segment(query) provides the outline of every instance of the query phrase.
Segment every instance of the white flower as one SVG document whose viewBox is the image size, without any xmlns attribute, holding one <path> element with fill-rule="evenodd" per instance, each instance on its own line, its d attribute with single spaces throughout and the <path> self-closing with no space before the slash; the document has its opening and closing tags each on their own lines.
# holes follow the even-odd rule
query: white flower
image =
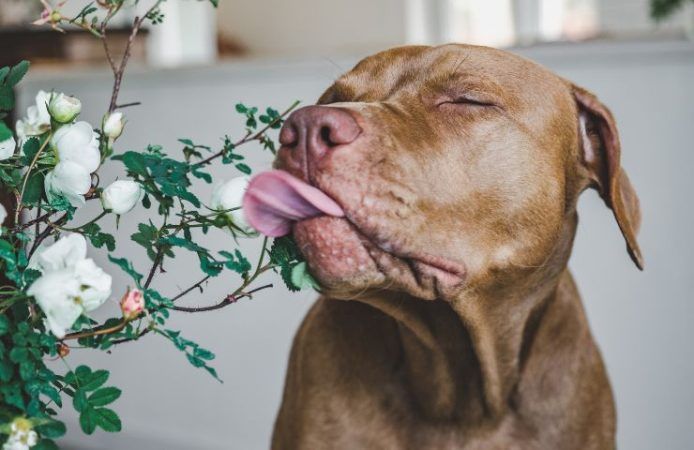
<svg viewBox="0 0 694 450">
<path fill-rule="evenodd" d="M 110 210 L 117 215 L 128 213 L 137 203 L 142 198 L 143 192 L 140 184 L 136 182 L 128 180 L 117 180 L 105 188 L 101 195 L 101 199 L 104 209 Z"/>
<path fill-rule="evenodd" d="M 111 276 L 98 267 L 92 259 L 88 258 L 77 262 L 74 267 L 76 277 L 81 286 L 81 292 L 79 297 L 84 310 L 88 312 L 97 309 L 107 300 L 111 293 L 111 288 L 112 280 Z"/>
<path fill-rule="evenodd" d="M 38 436 L 36 432 L 31 429 L 31 422 L 23 418 L 17 418 L 11 423 L 10 434 L 7 440 L 2 447 L 3 450 L 27 450 L 37 444 L 38 440 Z"/>
<path fill-rule="evenodd" d="M 0 160 L 5 160 L 13 156 L 16 146 L 16 142 L 13 136 L 11 134 L 9 137 L 1 141 L 0 142 Z"/>
<path fill-rule="evenodd" d="M 104 118 L 102 129 L 105 135 L 113 140 L 117 139 L 122 133 L 125 123 L 125 119 L 123 113 L 119 112 L 114 112 Z"/>
<path fill-rule="evenodd" d="M 69 161 L 59 162 L 53 170 L 46 175 L 44 186 L 49 201 L 52 201 L 55 196 L 61 196 L 67 199 L 72 206 L 78 207 L 85 204 L 84 195 L 91 189 L 91 175 L 84 167 L 77 163 Z"/>
<path fill-rule="evenodd" d="M 218 211 L 222 211 L 225 216 L 237 227 L 247 234 L 253 234 L 253 230 L 248 223 L 241 208 L 244 194 L 248 186 L 249 178 L 245 176 L 240 176 L 218 185 L 213 190 L 211 201 L 211 208 Z"/>
<path fill-rule="evenodd" d="M 48 108 L 49 114 L 56 122 L 64 124 L 72 122 L 81 112 L 81 101 L 75 97 L 69 96 L 62 93 L 52 95 Z"/>
<path fill-rule="evenodd" d="M 29 262 L 28 268 L 40 271 L 44 273 L 74 267 L 80 261 L 86 258 L 87 252 L 87 243 L 84 237 L 80 234 L 74 233 L 66 236 L 51 244 L 42 244 L 34 253 Z"/>
<path fill-rule="evenodd" d="M 1 203 L 0 206 L 0 225 L 4 222 L 7 216 L 7 211 L 3 205 Z"/>
<path fill-rule="evenodd" d="M 60 162 L 71 161 L 80 165 L 90 173 L 96 171 L 100 164 L 101 155 L 99 149 L 99 143 L 98 136 L 93 130 L 91 125 L 83 121 L 74 124 L 66 125 L 59 128 L 55 133 L 51 139 L 51 143 L 57 151 Z"/>
<path fill-rule="evenodd" d="M 56 271 L 50 272 L 42 276 L 31 285 L 27 293 L 35 298 L 39 306 L 46 316 L 46 325 L 56 337 L 63 338 L 68 330 L 83 312 L 83 308 L 79 301 L 79 297 L 81 292 L 80 283 L 75 274 L 74 270 L 68 269 L 63 269 Z"/>
<path fill-rule="evenodd" d="M 48 111 L 48 104 L 51 98 L 51 93 L 40 90 L 36 97 L 36 104 L 31 106 L 27 110 L 27 117 L 22 120 L 18 120 L 16 126 L 16 131 L 21 143 L 29 137 L 42 134 L 50 129 L 50 115 Z"/>
<path fill-rule="evenodd" d="M 33 296 L 46 316 L 46 324 L 53 334 L 59 338 L 64 337 L 67 331 L 82 313 L 92 311 L 102 305 L 111 294 L 112 278 L 95 264 L 92 259 L 86 258 L 87 246 L 85 238 L 79 234 L 71 234 L 60 239 L 54 244 L 40 247 L 31 258 L 28 268 L 40 271 L 43 275 L 30 286 L 26 293 Z"/>
</svg>

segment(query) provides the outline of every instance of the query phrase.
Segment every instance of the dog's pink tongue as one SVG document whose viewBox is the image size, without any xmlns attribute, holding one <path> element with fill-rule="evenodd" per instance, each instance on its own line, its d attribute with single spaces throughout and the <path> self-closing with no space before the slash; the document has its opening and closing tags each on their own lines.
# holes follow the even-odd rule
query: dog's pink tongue
<svg viewBox="0 0 694 450">
<path fill-rule="evenodd" d="M 321 215 L 328 215 L 338 217 L 343 217 L 344 213 L 341 207 L 333 200 L 321 191 L 284 171 L 274 170 L 257 174 L 250 182 L 243 199 L 243 208 L 245 216 L 251 226 L 259 232 L 270 237 L 279 237 L 289 233 L 293 222 Z"/>
</svg>

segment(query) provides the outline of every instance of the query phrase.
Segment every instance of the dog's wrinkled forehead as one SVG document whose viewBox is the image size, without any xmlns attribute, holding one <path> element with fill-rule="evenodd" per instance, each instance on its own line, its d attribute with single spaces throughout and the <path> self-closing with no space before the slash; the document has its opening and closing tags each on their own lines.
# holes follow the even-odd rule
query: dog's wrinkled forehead
<svg viewBox="0 0 694 450">
<path fill-rule="evenodd" d="M 502 106 L 507 112 L 522 115 L 530 111 L 534 112 L 546 105 L 549 109 L 553 105 L 568 105 L 572 103 L 567 82 L 542 66 L 513 54 L 492 48 L 455 44 L 450 44 L 437 47 L 417 46 L 399 47 L 375 54 L 362 60 L 351 70 L 343 75 L 324 93 L 317 103 L 324 104 L 343 102 L 371 102 L 390 101 L 415 96 L 419 98 L 442 93 L 457 94 L 451 91 L 478 91 Z"/>
</svg>

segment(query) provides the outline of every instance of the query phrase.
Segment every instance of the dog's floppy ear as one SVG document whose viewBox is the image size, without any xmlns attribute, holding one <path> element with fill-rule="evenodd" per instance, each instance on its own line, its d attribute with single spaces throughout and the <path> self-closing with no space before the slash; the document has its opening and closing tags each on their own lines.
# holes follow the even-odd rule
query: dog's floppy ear
<svg viewBox="0 0 694 450">
<path fill-rule="evenodd" d="M 617 222 L 626 242 L 628 252 L 634 262 L 639 269 L 643 270 L 644 263 L 636 237 L 640 224 L 641 216 L 638 198 L 625 172 L 620 166 L 620 155 L 621 151 L 619 137 L 614 119 L 608 108 L 600 102 L 596 96 L 584 89 L 573 85 L 573 92 L 578 108 L 579 131 L 580 145 L 584 165 L 588 169 L 593 186 L 598 190 L 605 203 L 613 212 Z"/>
</svg>

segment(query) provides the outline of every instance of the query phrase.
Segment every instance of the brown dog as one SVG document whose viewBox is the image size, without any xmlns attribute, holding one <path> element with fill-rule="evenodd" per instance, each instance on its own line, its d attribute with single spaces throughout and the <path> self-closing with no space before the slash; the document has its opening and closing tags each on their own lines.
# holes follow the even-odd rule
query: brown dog
<svg viewBox="0 0 694 450">
<path fill-rule="evenodd" d="M 290 358 L 284 396 L 272 442 L 273 449 L 615 449 L 615 412 L 611 391 L 599 351 L 592 338 L 577 291 L 567 267 L 577 223 L 576 198 L 588 187 L 596 188 L 616 218 L 634 263 L 641 269 L 642 260 L 635 236 L 640 222 L 638 200 L 620 164 L 620 143 L 612 114 L 595 96 L 533 63 L 503 51 L 475 46 L 449 45 L 438 47 L 413 46 L 393 49 L 367 58 L 333 84 L 315 105 L 295 112 L 285 124 L 276 166 L 322 190 L 344 210 L 344 218 L 324 216 L 298 221 L 292 232 L 324 291 L 299 330 Z"/>
</svg>

